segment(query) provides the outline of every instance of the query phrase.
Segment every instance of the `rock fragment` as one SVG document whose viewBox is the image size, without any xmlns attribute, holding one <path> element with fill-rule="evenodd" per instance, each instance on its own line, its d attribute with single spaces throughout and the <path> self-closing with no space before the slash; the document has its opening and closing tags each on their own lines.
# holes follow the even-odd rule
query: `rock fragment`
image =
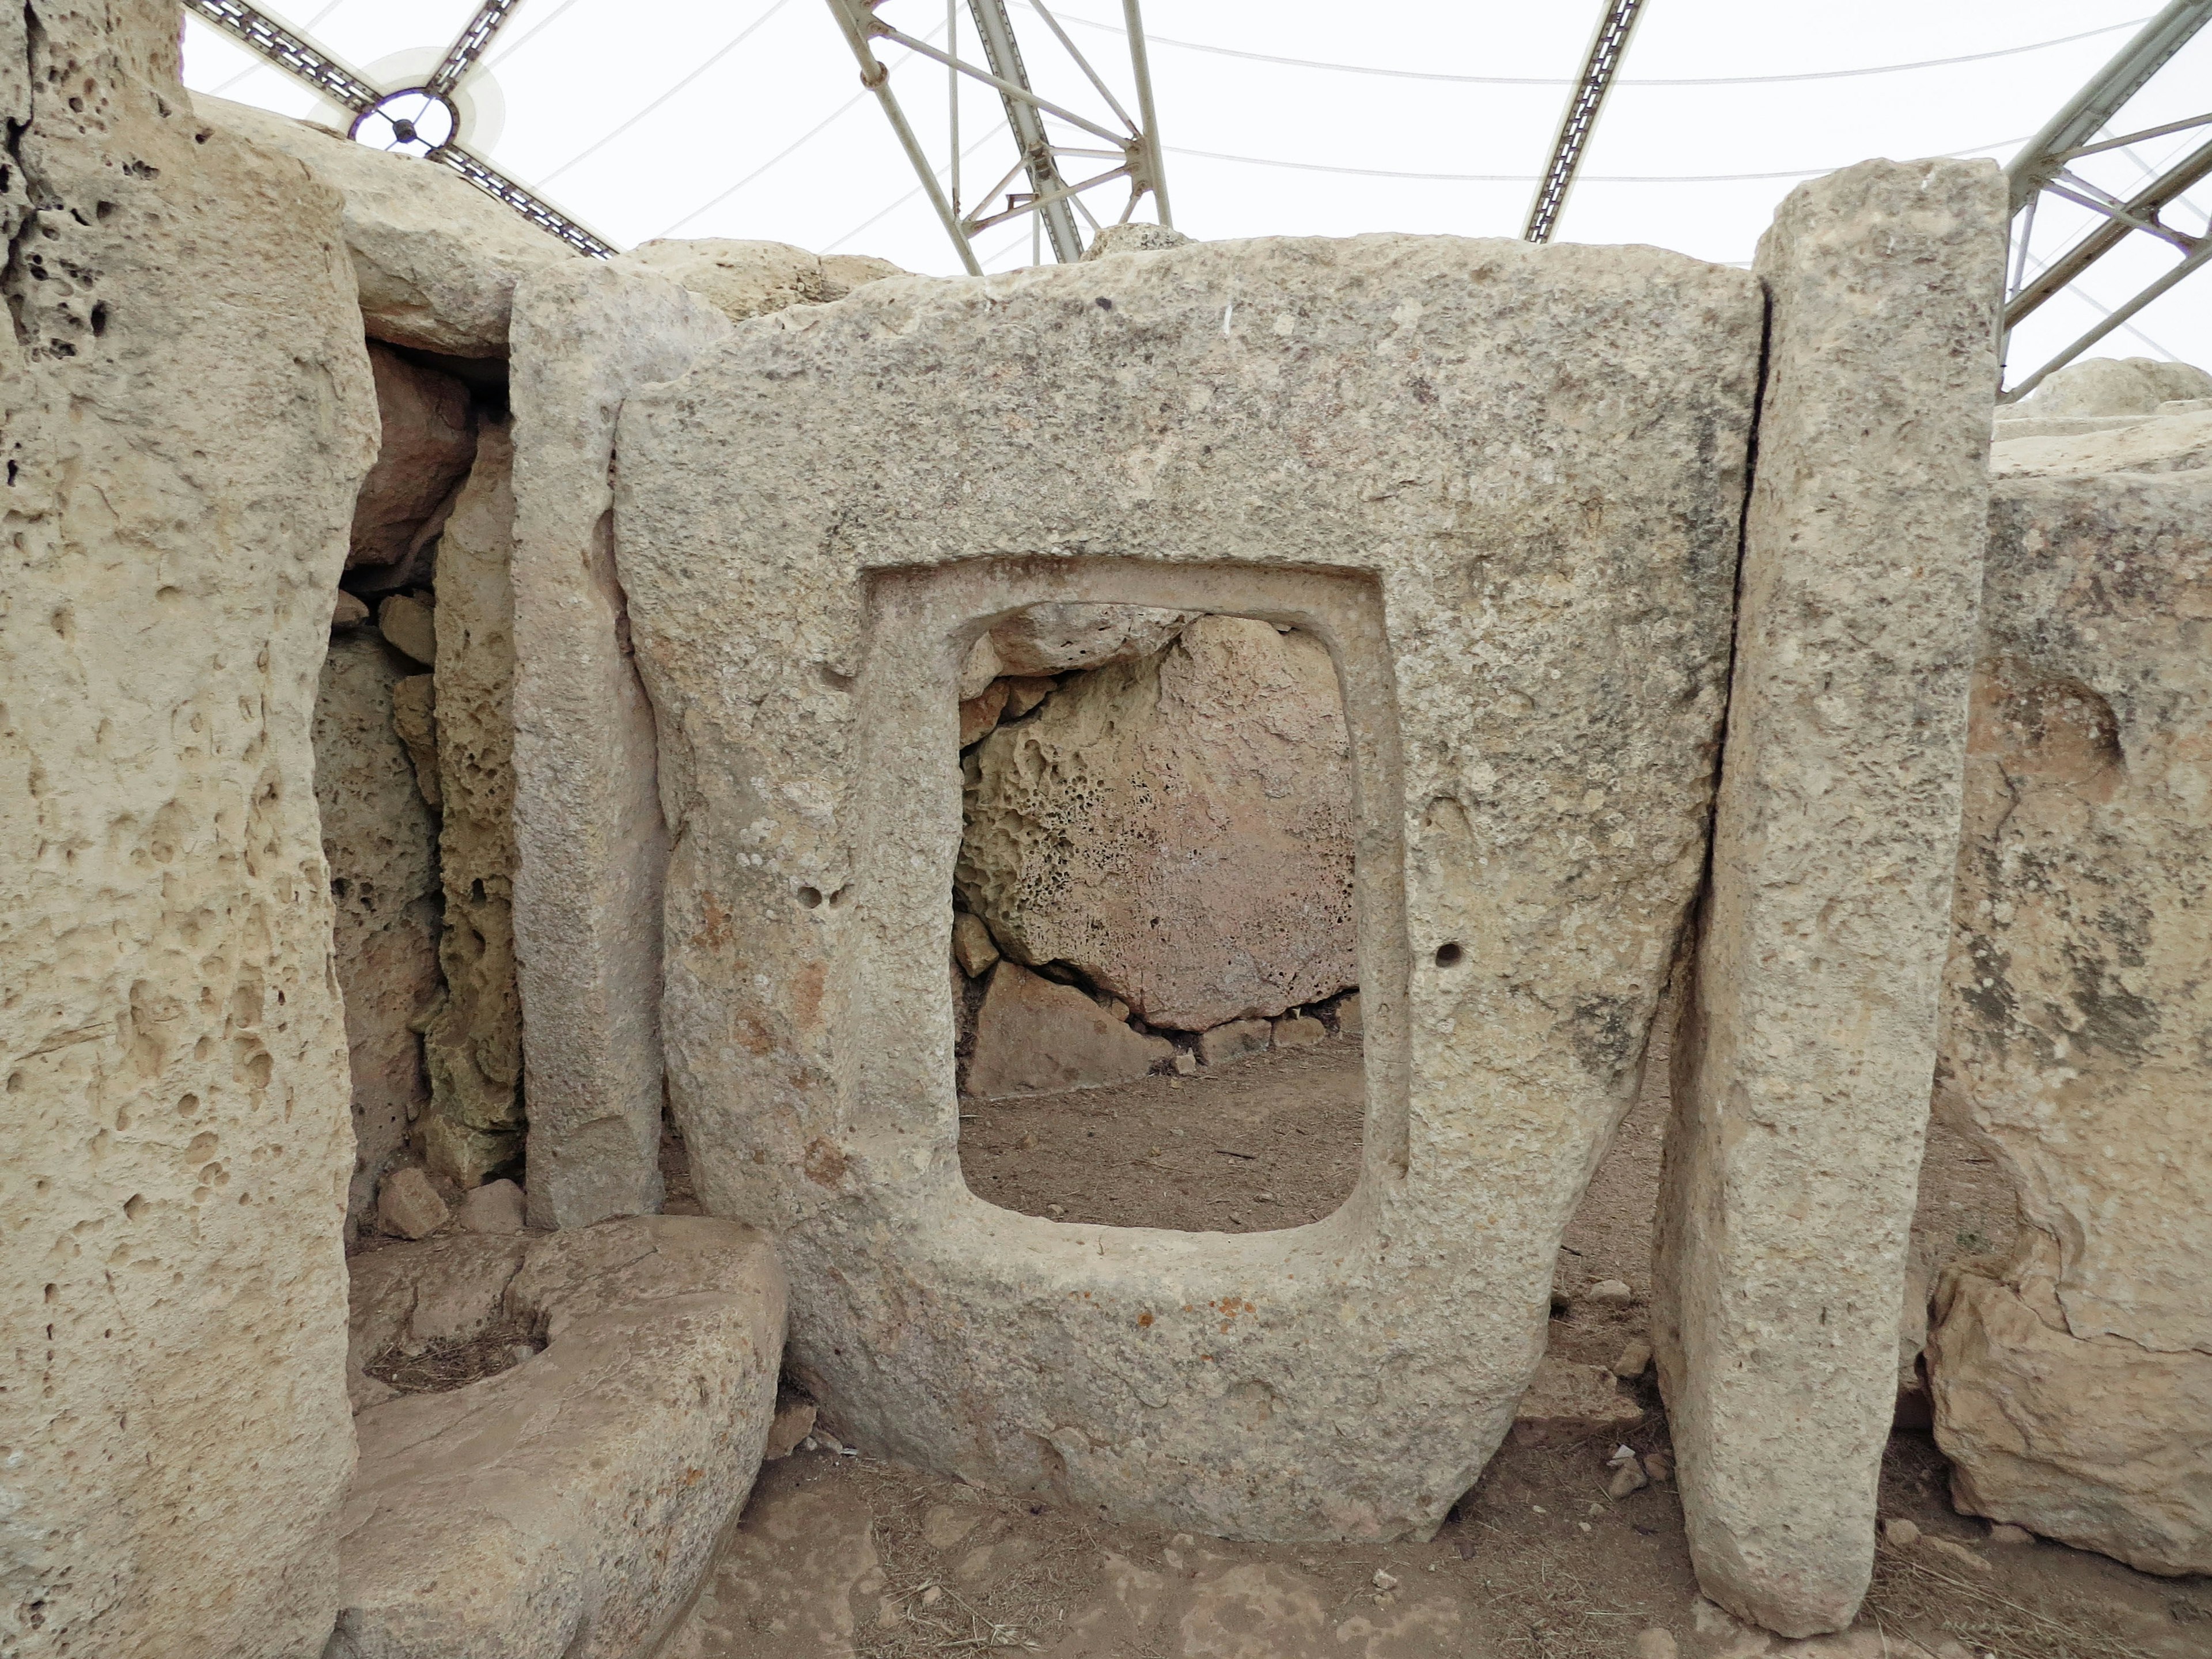
<svg viewBox="0 0 2212 1659">
<path fill-rule="evenodd" d="M 1280 1049 L 1308 1046 L 1324 1041 L 1328 1034 L 1320 1020 L 1301 1015 L 1277 1019 L 1272 1024 L 1271 1047 Z"/>
<path fill-rule="evenodd" d="M 519 1232 L 525 1228 L 526 1196 L 522 1188 L 512 1181 L 502 1179 L 484 1183 L 464 1194 L 458 1209 L 458 1222 L 464 1230 L 475 1233 L 505 1234 Z"/>
<path fill-rule="evenodd" d="M 424 668 L 432 667 L 436 659 L 436 641 L 433 605 L 411 594 L 396 593 L 386 597 L 378 606 L 377 625 L 386 641 Z"/>
<path fill-rule="evenodd" d="M 1256 1019 L 1231 1021 L 1200 1033 L 1197 1042 L 1198 1058 L 1202 1064 L 1212 1067 L 1267 1050 L 1273 1041 L 1273 1028 L 1267 1021 Z"/>
<path fill-rule="evenodd" d="M 1000 953 L 981 919 L 965 912 L 955 915 L 951 946 L 961 970 L 969 978 L 980 978 L 1000 958 Z"/>
<path fill-rule="evenodd" d="M 1005 959 L 995 967 L 977 1021 L 975 1043 L 968 1073 L 968 1093 L 982 1099 L 1099 1086 L 1142 1077 L 1174 1053 L 1167 1040 L 1139 1033 L 1113 1018 L 1079 989 L 1043 979 Z"/>
<path fill-rule="evenodd" d="M 466 476 L 477 447 L 474 419 L 468 390 L 459 380 L 417 364 L 382 346 L 372 344 L 368 352 L 377 386 L 381 436 L 378 459 L 357 497 L 346 568 L 401 567 L 436 532 L 454 491 Z M 393 585 L 421 579 L 421 572 L 401 573 Z"/>
<path fill-rule="evenodd" d="M 448 1207 L 422 1169 L 410 1164 L 392 1170 L 383 1180 L 378 1196 L 378 1218 L 385 1231 L 409 1239 L 422 1239 L 445 1224 L 450 1217 Z"/>
<path fill-rule="evenodd" d="M 857 255 L 822 256 L 796 246 L 772 241 L 721 239 L 666 239 L 643 242 L 622 258 L 684 285 L 736 323 L 793 306 L 832 302 L 866 283 L 906 273 L 888 261 Z"/>
<path fill-rule="evenodd" d="M 1070 603 L 1031 605 L 995 626 L 988 635 L 998 664 L 996 673 L 1010 676 L 1048 676 L 1096 668 L 1156 654 L 1165 648 L 1199 613 L 1130 605 Z"/>
</svg>

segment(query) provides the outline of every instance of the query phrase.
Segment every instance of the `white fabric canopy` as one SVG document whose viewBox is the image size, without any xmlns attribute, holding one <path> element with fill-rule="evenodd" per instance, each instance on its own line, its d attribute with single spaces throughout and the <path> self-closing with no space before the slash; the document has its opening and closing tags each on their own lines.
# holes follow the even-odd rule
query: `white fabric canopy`
<svg viewBox="0 0 2212 1659">
<path fill-rule="evenodd" d="M 822 0 L 522 0 L 467 84 L 467 140 L 489 160 L 618 246 L 666 235 L 767 238 L 825 252 L 872 252 L 920 271 L 953 272 L 957 260 Z M 2128 40 L 2154 0 L 1866 0 L 1850 7 L 1778 7 L 1767 0 L 1650 0 L 1559 228 L 1558 240 L 1654 243 L 1715 260 L 1746 262 L 1776 203 L 1797 179 L 1871 155 L 2009 155 Z M 1516 236 L 1601 5 L 1502 5 L 1395 0 L 1358 9 L 1313 0 L 1148 0 L 1145 18 L 1176 223 L 1198 238 L 1397 230 Z M 474 0 L 302 0 L 265 9 L 380 86 L 397 86 L 433 64 L 475 9 Z M 2011 355 L 2015 373 L 2033 367 L 2180 258 L 2175 250 L 2137 235 L 2021 326 Z M 187 84 L 293 115 L 315 113 L 315 94 L 194 17 L 185 39 Z M 2185 282 L 2094 349 L 2096 355 L 2172 356 L 2212 366 L 2212 277 Z M 2120 115 L 2118 132 L 2202 114 L 2212 105 L 2212 30 L 2206 31 Z M 942 169 L 951 150 L 945 70 L 888 46 L 881 52 L 922 143 Z M 1014 159 L 994 92 L 969 84 L 959 104 L 964 188 L 988 187 Z M 1133 106 L 1115 0 L 1066 0 L 1054 11 L 1124 102 Z M 1024 0 L 1011 3 L 1034 84 L 1083 111 L 1102 107 Z M 2081 171 L 2122 197 L 2208 137 L 2201 128 L 2090 160 Z M 2046 200 L 2030 253 L 2048 258 L 2089 223 L 2087 211 Z M 944 40 L 945 0 L 884 0 L 881 15 L 910 33 Z M 1027 218 L 978 237 L 987 270 L 1032 261 Z M 2209 185 L 2168 217 L 2191 233 L 2205 228 Z M 1110 188 L 1086 200 L 1109 219 L 1123 199 Z M 960 0 L 963 53 L 979 56 Z"/>
</svg>

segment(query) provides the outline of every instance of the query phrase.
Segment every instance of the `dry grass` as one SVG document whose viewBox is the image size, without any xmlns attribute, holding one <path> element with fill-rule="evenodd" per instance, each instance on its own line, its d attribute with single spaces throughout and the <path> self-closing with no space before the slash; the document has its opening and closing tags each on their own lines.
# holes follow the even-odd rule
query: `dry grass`
<svg viewBox="0 0 2212 1659">
<path fill-rule="evenodd" d="M 1066 1607 L 1097 1586 L 1099 1542 L 1092 1528 L 1072 1514 L 1055 1516 L 1059 1525 L 1012 1530 L 1010 1539 L 1036 1540 L 1042 1547 L 981 1585 L 961 1584 L 953 1577 L 957 1559 L 981 1541 L 973 1534 L 944 1552 L 932 1547 L 924 1535 L 924 1517 L 939 1504 L 972 1506 L 982 1516 L 1024 1522 L 1047 1510 L 1042 1498 L 993 1495 L 969 1486 L 929 1481 L 899 1466 L 860 1457 L 846 1471 L 869 1505 L 878 1555 L 886 1582 L 881 1605 L 896 1610 L 894 1621 L 885 1625 L 873 1610 L 863 1610 L 855 1640 L 856 1659 L 927 1659 L 929 1656 L 1040 1650 L 1064 1632 Z"/>
<path fill-rule="evenodd" d="M 2145 1650 L 2110 1632 L 2110 1612 L 2068 1592 L 2055 1592 L 2023 1601 L 1990 1583 L 1928 1562 L 1913 1553 L 1883 1548 L 1877 1554 L 1873 1583 L 1861 1612 L 1861 1620 L 1885 1629 L 1903 1626 L 1919 1632 L 1942 1632 L 1971 1647 L 1977 1655 L 1994 1652 L 2002 1659 L 2154 1659 Z"/>
<path fill-rule="evenodd" d="M 541 1351 L 544 1345 L 543 1334 L 528 1322 L 510 1317 L 499 1320 L 471 1338 L 430 1342 L 418 1352 L 408 1353 L 395 1345 L 363 1366 L 367 1374 L 402 1393 L 443 1392 L 457 1389 L 513 1368 L 526 1356 L 518 1350 Z"/>
</svg>

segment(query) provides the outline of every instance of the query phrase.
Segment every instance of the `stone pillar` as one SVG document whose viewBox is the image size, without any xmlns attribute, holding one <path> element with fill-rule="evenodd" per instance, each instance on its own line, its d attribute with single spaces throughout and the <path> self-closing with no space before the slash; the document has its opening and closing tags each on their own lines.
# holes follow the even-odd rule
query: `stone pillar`
<svg viewBox="0 0 2212 1659">
<path fill-rule="evenodd" d="M 0 1650 L 27 1659 L 130 1655 L 289 1659 L 321 1651 L 337 1612 L 337 1514 L 355 1455 L 343 1379 L 348 1297 L 341 1238 L 352 1143 L 345 1031 L 331 962 L 333 914 L 313 786 L 311 723 L 356 495 L 378 447 L 376 408 L 336 197 L 288 159 L 208 128 L 179 85 L 177 8 L 149 0 L 0 10 L 0 106 L 10 133 L 0 185 L 1 280 L 15 322 L 0 334 Z"/>
<path fill-rule="evenodd" d="M 514 610 L 509 568 L 514 510 L 511 439 L 506 426 L 487 421 L 480 434 L 475 463 L 440 539 L 434 615 L 436 753 L 443 811 L 438 845 L 445 906 L 439 953 L 447 997 L 424 1034 L 434 1100 L 422 1132 L 426 1162 L 468 1188 L 522 1151 L 522 1025 L 517 988 L 511 907 L 514 866 L 513 742 Z"/>
<path fill-rule="evenodd" d="M 593 263 L 563 265 L 524 277 L 515 289 L 510 336 L 516 506 L 514 538 L 515 936 L 525 1012 L 530 1221 L 538 1226 L 580 1226 L 614 1215 L 658 1212 L 663 1200 L 658 1154 L 662 1104 L 660 914 L 668 837 L 659 812 L 653 715 L 631 660 L 624 595 L 613 561 L 611 477 L 615 417 L 635 387 L 675 378 L 731 326 L 712 306 L 668 279 L 634 268 Z"/>
<path fill-rule="evenodd" d="M 1987 161 L 1866 162 L 1794 191 L 1761 243 L 1755 268 L 1771 293 L 1769 354 L 1742 565 L 1728 734 L 1691 1001 L 1674 1050 L 1675 1106 L 1662 1195 L 1656 1327 L 1692 1555 L 1705 1592 L 1735 1613 L 1791 1637 L 1844 1628 L 1871 1575 L 1879 1462 L 1892 1419 L 1905 1258 L 1936 1053 L 1937 997 L 1946 950 L 1987 491 L 1985 466 L 2007 206 L 2000 173 Z"/>
</svg>

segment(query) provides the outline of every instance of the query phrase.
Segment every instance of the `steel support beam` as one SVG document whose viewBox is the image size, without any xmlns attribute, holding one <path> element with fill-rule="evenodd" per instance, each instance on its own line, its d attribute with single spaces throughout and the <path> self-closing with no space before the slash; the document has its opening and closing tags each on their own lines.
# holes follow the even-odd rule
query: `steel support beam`
<svg viewBox="0 0 2212 1659">
<path fill-rule="evenodd" d="M 1644 0 L 1607 0 L 1576 86 L 1571 93 L 1545 171 L 1534 198 L 1522 239 L 1538 244 L 1550 240 L 1571 189 L 1576 174 L 1642 10 Z"/>
<path fill-rule="evenodd" d="M 2146 306 L 2203 265 L 2212 234 L 2186 232 L 2165 222 L 2160 216 L 2191 187 L 2212 174 L 2212 141 L 2202 144 L 2125 197 L 2105 189 L 2077 172 L 2075 163 L 2154 139 L 2212 125 L 2210 113 L 2109 138 L 2099 137 L 2130 100 L 2212 20 L 2212 0 L 2172 0 L 2025 145 L 2007 168 L 2013 215 L 2012 250 L 2002 322 L 2007 351 L 2016 327 L 2133 235 L 2147 235 L 2179 249 L 2183 260 L 2029 376 L 2002 392 L 2001 401 L 2013 402 L 2128 321 Z M 2039 204 L 2047 196 L 2099 215 L 2099 222 L 2031 276 L 2029 246 Z"/>
<path fill-rule="evenodd" d="M 1034 104 L 1001 93 L 1005 113 L 1019 149 L 1032 190 L 1033 210 L 1042 216 L 1056 259 L 1065 264 L 1079 258 L 1084 242 L 1043 126 L 1042 112 Z M 1004 0 L 969 0 L 987 61 L 994 76 L 1026 91 L 1030 84 Z"/>
<path fill-rule="evenodd" d="M 451 106 L 451 95 L 481 60 L 483 52 L 521 0 L 484 0 L 453 44 L 432 76 L 419 88 L 379 88 L 323 50 L 242 0 L 184 0 L 190 11 L 236 39 L 249 50 L 303 82 L 349 112 L 357 119 L 397 93 L 413 91 Z M 423 159 L 446 166 L 543 230 L 586 255 L 609 258 L 618 249 L 454 140 L 429 150 Z"/>
</svg>

